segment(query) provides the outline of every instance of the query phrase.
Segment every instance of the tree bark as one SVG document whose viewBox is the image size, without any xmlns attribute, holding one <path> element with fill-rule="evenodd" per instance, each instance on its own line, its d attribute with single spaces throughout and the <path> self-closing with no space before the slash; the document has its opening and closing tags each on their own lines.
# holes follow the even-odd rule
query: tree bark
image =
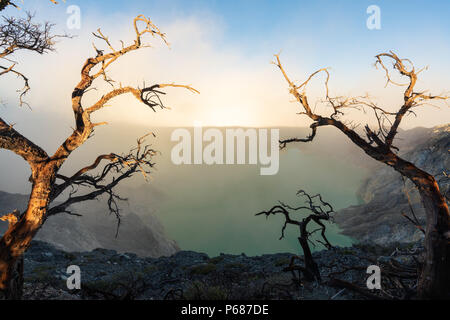
<svg viewBox="0 0 450 320">
<path fill-rule="evenodd" d="M 0 290 L 0 300 L 19 300 L 22 298 L 23 290 L 23 263 L 24 265 L 23 257 L 20 257 L 14 264 L 9 276 L 6 278 L 7 284 L 4 290 Z"/>
<path fill-rule="evenodd" d="M 299 237 L 298 240 L 303 250 L 303 254 L 305 262 L 305 268 L 307 272 L 305 272 L 305 276 L 308 281 L 312 281 L 316 280 L 320 282 L 321 282 L 321 278 L 320 273 L 318 266 L 314 260 L 309 246 L 307 238 L 305 238 Z"/>
<path fill-rule="evenodd" d="M 57 173 L 70 154 L 84 143 L 92 134 L 95 127 L 107 122 L 91 123 L 91 114 L 101 109 L 112 99 L 118 96 L 130 93 L 139 101 L 154 111 L 156 107 L 165 108 L 159 96 L 165 93 L 159 90 L 168 87 L 178 87 L 187 89 L 196 93 L 200 93 L 190 86 L 175 84 L 155 84 L 146 88 L 122 87 L 113 89 L 88 108 L 84 109 L 81 102 L 84 93 L 88 92 L 93 82 L 99 78 L 111 84 L 112 79 L 106 76 L 105 70 L 120 57 L 130 52 L 147 47 L 142 41 L 143 35 L 151 35 L 159 38 L 168 45 L 164 35 L 149 19 L 141 14 L 133 19 L 133 26 L 136 38 L 127 46 L 123 44 L 121 50 L 115 50 L 111 45 L 107 37 L 103 35 L 99 29 L 94 36 L 104 41 L 108 47 L 110 52 L 96 49 L 95 57 L 88 58 L 81 69 L 81 78 L 72 93 L 72 108 L 74 113 L 76 127 L 70 136 L 65 140 L 51 157 L 41 148 L 17 132 L 12 125 L 0 118 L 0 149 L 10 150 L 23 158 L 30 166 L 32 173 L 30 180 L 33 185 L 26 212 L 20 217 L 19 221 L 14 221 L 0 240 L 0 292 L 12 297 L 14 292 L 20 292 L 20 285 L 13 285 L 12 281 L 17 262 L 30 245 L 33 238 L 46 219 L 48 215 L 64 212 L 68 206 L 74 203 L 94 199 L 102 194 L 106 194 L 110 197 L 108 202 L 109 210 L 119 218 L 119 210 L 115 201 L 121 198 L 111 190 L 122 180 L 128 178 L 139 170 L 145 175 L 153 165 L 151 158 L 156 152 L 148 146 L 141 146 L 144 137 L 138 140 L 138 147 L 125 156 L 111 155 L 103 155 L 98 158 L 112 161 L 104 169 L 103 174 L 97 177 L 83 173 L 97 167 L 98 162 L 79 171 L 77 176 L 69 178 L 59 175 L 59 179 L 66 181 L 59 185 L 55 183 Z M 76 183 L 76 179 L 86 182 L 87 186 L 96 189 L 90 193 L 76 197 L 71 197 L 58 206 L 48 209 L 49 203 L 70 186 Z M 46 23 L 47 28 L 40 32 L 46 35 L 42 44 L 36 50 L 36 44 L 31 44 L 31 51 L 44 51 L 52 48 L 49 41 L 55 37 L 46 34 L 50 31 Z M 119 173 L 119 177 L 113 177 L 112 181 L 104 185 L 100 183 L 115 174 L 111 172 Z M 0 0 L 0 11 L 10 3 L 6 1 Z M 100 70 L 94 70 L 96 66 L 100 66 Z"/>
<path fill-rule="evenodd" d="M 386 164 L 392 165 L 396 171 L 407 177 L 415 184 L 418 189 L 425 212 L 426 216 L 426 228 L 424 244 L 425 250 L 425 259 L 419 280 L 418 291 L 418 296 L 423 299 L 450 299 L 450 215 L 448 206 L 445 198 L 440 191 L 438 184 L 432 175 L 418 168 L 411 163 L 395 156 L 394 166 L 391 162 Z"/>
<path fill-rule="evenodd" d="M 422 202 L 425 209 L 427 222 L 425 239 L 424 244 L 426 251 L 424 264 L 419 282 L 418 293 L 421 298 L 428 299 L 450 299 L 450 221 L 449 210 L 447 205 L 445 199 L 440 192 L 436 181 L 433 183 L 427 184 L 419 189 Z"/>
<path fill-rule="evenodd" d="M 424 245 L 425 249 L 425 259 L 418 285 L 418 296 L 423 299 L 450 299 L 450 215 L 448 206 L 445 198 L 441 193 L 434 176 L 420 169 L 412 163 L 401 158 L 394 153 L 389 149 L 382 146 L 375 148 L 362 142 L 358 136 L 352 130 L 348 130 L 343 124 L 332 119 L 328 119 L 332 124 L 339 129 L 367 154 L 374 159 L 394 168 L 398 172 L 412 181 L 418 189 L 426 215 L 426 229 Z"/>
<path fill-rule="evenodd" d="M 310 125 L 311 133 L 307 138 L 292 138 L 280 141 L 281 148 L 292 142 L 311 142 L 316 135 L 318 127 L 327 126 L 333 126 L 337 128 L 368 155 L 374 159 L 394 168 L 398 172 L 412 181 L 418 189 L 426 214 L 427 225 L 424 244 L 426 253 L 418 288 L 418 293 L 421 298 L 450 299 L 450 214 L 446 200 L 440 191 L 437 182 L 433 176 L 398 156 L 392 150 L 398 150 L 393 144 L 403 117 L 412 112 L 412 108 L 425 104 L 431 100 L 447 101 L 450 97 L 420 93 L 414 89 L 420 71 L 416 72 L 413 64 L 410 60 L 399 58 L 393 51 L 377 54 L 375 66 L 380 65 L 385 71 L 388 83 L 399 85 L 391 80 L 388 70 L 382 60 L 383 56 L 392 59 L 394 63 L 393 68 L 401 75 L 409 79 L 408 85 L 403 94 L 404 104 L 395 112 L 389 112 L 381 108 L 369 99 L 333 97 L 329 96 L 328 82 L 330 75 L 326 67 L 313 72 L 301 85 L 296 85 L 290 80 L 281 64 L 279 55 L 275 55 L 276 59 L 275 64 L 281 71 L 290 88 L 290 92 L 302 106 L 303 112 L 299 113 L 307 116 L 314 122 Z M 321 72 L 325 73 L 327 77 L 325 81 L 326 95 L 325 101 L 333 110 L 332 116 L 323 116 L 315 113 L 314 109 L 309 104 L 306 92 L 306 86 L 312 78 Z M 378 131 L 373 131 L 367 124 L 365 128 L 365 138 L 355 131 L 356 126 L 346 124 L 337 118 L 343 114 L 344 108 L 368 108 L 373 110 L 378 123 Z M 384 121 L 386 117 L 391 124 L 390 128 L 385 128 Z M 395 116 L 393 123 L 387 116 Z M 404 60 L 410 64 L 409 68 L 405 66 Z"/>
<path fill-rule="evenodd" d="M 33 178 L 33 185 L 27 209 L 25 213 L 16 224 L 10 226 L 3 236 L 0 241 L 0 290 L 2 298 L 11 299 L 20 299 L 22 288 L 23 279 L 22 275 L 23 265 L 23 254 L 29 247 L 33 238 L 44 222 L 49 202 L 51 187 L 51 182 L 54 176 L 54 172 L 51 167 L 38 166 L 34 172 L 38 173 L 37 177 Z"/>
</svg>

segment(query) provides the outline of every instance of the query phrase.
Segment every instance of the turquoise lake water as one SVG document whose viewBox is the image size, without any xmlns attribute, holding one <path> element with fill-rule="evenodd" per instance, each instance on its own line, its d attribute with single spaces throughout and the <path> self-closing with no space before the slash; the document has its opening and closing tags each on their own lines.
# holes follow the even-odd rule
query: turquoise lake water
<svg viewBox="0 0 450 320">
<path fill-rule="evenodd" d="M 298 230 L 295 226 L 288 226 L 285 239 L 279 240 L 284 219 L 280 216 L 270 216 L 268 220 L 262 216 L 255 217 L 255 213 L 269 209 L 280 200 L 290 205 L 301 204 L 300 199 L 295 195 L 297 190 L 302 189 L 311 194 L 321 193 L 325 201 L 330 202 L 336 210 L 360 203 L 355 193 L 366 175 L 365 171 L 346 161 L 331 160 L 327 157 L 302 153 L 297 148 L 280 153 L 280 167 L 277 175 L 269 176 L 259 176 L 259 167 L 254 165 L 185 165 L 179 166 L 167 165 L 155 173 L 155 181 L 164 196 L 157 213 L 165 228 L 168 236 L 176 241 L 183 250 L 193 250 L 203 252 L 213 256 L 223 253 L 257 255 L 266 253 L 285 252 L 299 253 Z M 350 246 L 353 240 L 340 234 L 338 226 L 332 223 L 327 230 L 327 237 L 333 245 Z M 312 250 L 320 250 L 324 247 L 319 245 Z"/>
</svg>

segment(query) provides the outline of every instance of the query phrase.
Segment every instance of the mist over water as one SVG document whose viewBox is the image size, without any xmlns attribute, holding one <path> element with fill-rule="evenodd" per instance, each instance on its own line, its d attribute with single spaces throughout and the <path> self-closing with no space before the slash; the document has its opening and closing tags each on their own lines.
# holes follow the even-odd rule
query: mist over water
<svg viewBox="0 0 450 320">
<path fill-rule="evenodd" d="M 269 209 L 280 201 L 293 206 L 303 204 L 303 199 L 297 197 L 296 192 L 301 189 L 312 195 L 318 193 L 337 210 L 360 203 L 355 193 L 369 172 L 364 167 L 366 160 L 359 161 L 358 157 L 366 157 L 358 149 L 334 132 L 323 130 L 314 143 L 294 145 L 288 149 L 280 152 L 279 172 L 274 176 L 260 176 L 260 165 L 174 165 L 170 158 L 170 150 L 177 142 L 170 142 L 170 134 L 175 128 L 153 128 L 157 138 L 150 137 L 148 142 L 162 153 L 155 158 L 156 166 L 149 182 L 145 184 L 140 173 L 123 183 L 120 193 L 135 205 L 146 209 L 141 212 L 150 212 L 159 218 L 165 229 L 168 238 L 176 240 L 181 249 L 204 252 L 212 256 L 224 253 L 255 255 L 279 252 L 301 253 L 298 241 L 298 227 L 287 226 L 284 239 L 279 240 L 284 220 L 282 216 L 254 216 L 258 212 Z M 122 153 L 134 147 L 136 138 L 150 132 L 149 128 L 130 126 L 110 125 L 96 131 L 96 136 L 71 156 L 70 160 L 63 168 L 63 173 L 68 174 L 91 163 L 98 154 L 113 152 Z M 19 159 L 15 159 L 15 164 L 10 161 L 11 154 L 2 153 L 2 160 L 15 167 L 14 175 L 24 179 L 10 179 L 14 182 L 23 181 L 17 186 L 1 184 L 1 190 L 26 193 L 29 186 L 25 179 L 29 174 L 25 164 L 18 170 Z M 346 246 L 351 245 L 352 239 L 340 234 L 338 225 L 332 224 L 327 227 L 327 237 L 333 245 Z M 303 136 L 308 132 L 304 129 L 281 128 L 280 134 Z M 312 250 L 323 250 L 323 246 L 319 244 Z M 311 222 L 311 229 L 318 227 Z M 121 204 L 125 209 L 127 204 Z"/>
<path fill-rule="evenodd" d="M 355 193 L 365 175 L 365 170 L 356 168 L 347 162 L 332 162 L 319 156 L 306 154 L 294 148 L 280 154 L 280 170 L 276 176 L 259 176 L 259 167 L 247 165 L 178 166 L 171 168 L 171 174 L 167 175 L 164 169 L 155 173 L 155 181 L 159 181 L 158 187 L 166 194 L 157 214 L 165 227 L 169 237 L 175 239 L 182 249 L 200 251 L 214 256 L 222 252 L 226 253 L 254 255 L 279 252 L 299 253 L 298 230 L 295 226 L 288 226 L 285 239 L 279 240 L 284 219 L 282 216 L 271 216 L 266 220 L 265 216 L 254 217 L 256 213 L 269 209 L 280 201 L 293 205 L 303 204 L 303 198 L 296 197 L 296 191 L 302 189 L 311 194 L 321 193 L 325 200 L 332 204 L 335 210 L 359 203 Z M 328 226 L 327 235 L 332 244 L 343 246 L 351 245 L 351 239 L 340 234 L 337 226 L 333 224 Z M 324 248 L 319 244 L 314 250 L 320 250 Z"/>
</svg>

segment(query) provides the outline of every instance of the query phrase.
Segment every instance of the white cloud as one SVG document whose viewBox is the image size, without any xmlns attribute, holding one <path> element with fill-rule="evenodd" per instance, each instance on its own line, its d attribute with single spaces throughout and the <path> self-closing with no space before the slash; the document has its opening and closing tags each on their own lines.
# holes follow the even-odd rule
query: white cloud
<svg viewBox="0 0 450 320">
<path fill-rule="evenodd" d="M 146 84 L 174 82 L 191 85 L 201 91 L 200 96 L 181 89 L 167 89 L 164 101 L 172 110 L 159 111 L 155 114 L 129 95 L 115 99 L 111 106 L 95 116 L 96 121 L 140 123 L 150 126 L 188 126 L 199 120 L 205 125 L 275 126 L 303 126 L 309 124 L 306 119 L 295 114 L 299 109 L 288 93 L 287 87 L 277 68 L 270 64 L 272 52 L 256 52 L 251 55 L 236 44 L 232 45 L 224 39 L 226 25 L 220 18 L 213 15 L 202 14 L 202 16 L 181 16 L 174 20 L 161 22 L 159 26 L 167 35 L 172 49 L 167 48 L 157 39 L 147 38 L 154 47 L 127 54 L 111 66 L 110 76 L 124 85 L 142 86 L 145 80 Z M 58 46 L 58 52 L 42 56 L 27 54 L 19 66 L 27 72 L 32 82 L 32 90 L 28 97 L 34 109 L 34 114 L 7 110 L 6 114 L 17 118 L 9 120 L 23 126 L 25 130 L 30 130 L 28 124 L 36 113 L 45 113 L 44 121 L 56 114 L 69 133 L 73 120 L 70 104 L 70 95 L 79 78 L 80 69 L 86 58 L 94 53 L 91 44 L 93 40 L 100 46 L 100 41 L 92 36 L 91 32 L 99 27 L 117 47 L 121 38 L 127 44 L 134 38 L 131 15 L 117 13 L 113 16 L 102 16 L 94 11 L 83 17 L 82 28 L 76 38 L 63 40 Z M 383 105 L 396 107 L 401 99 L 401 92 L 397 89 L 384 89 L 383 73 L 374 69 L 368 64 L 366 69 L 350 70 L 351 66 L 344 66 L 337 61 L 333 67 L 330 88 L 334 94 L 363 94 L 367 91 L 379 98 Z M 300 80 L 313 71 L 308 64 L 309 53 L 301 61 L 302 53 L 292 48 L 288 41 L 288 49 L 281 56 L 291 77 Z M 420 125 L 431 126 L 444 122 L 450 114 L 447 107 L 438 118 L 435 110 L 425 110 L 419 118 L 406 121 L 408 127 Z M 4 78 L 0 80 L 8 102 L 12 105 L 16 98 L 12 93 L 20 84 Z M 100 81 L 97 86 L 98 91 L 89 92 L 84 101 L 85 106 L 93 103 L 110 88 Z M 317 82 L 310 87 L 312 97 L 323 94 L 321 83 Z M 423 87 L 431 87 L 444 81 L 425 78 Z M 436 72 L 432 76 L 443 78 Z M 284 39 L 279 39 L 282 47 Z M 357 115 L 357 119 L 364 119 Z"/>
</svg>

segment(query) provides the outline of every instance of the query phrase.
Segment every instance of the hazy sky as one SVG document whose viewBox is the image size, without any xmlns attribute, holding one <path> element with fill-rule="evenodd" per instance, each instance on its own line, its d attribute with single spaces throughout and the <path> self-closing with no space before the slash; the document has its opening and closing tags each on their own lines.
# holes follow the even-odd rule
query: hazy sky
<svg viewBox="0 0 450 320">
<path fill-rule="evenodd" d="M 56 125 L 49 125 L 49 119 L 58 119 L 58 125 L 69 131 L 74 122 L 70 105 L 70 95 L 79 78 L 80 69 L 86 58 L 93 55 L 92 42 L 103 45 L 90 33 L 100 27 L 114 45 L 119 46 L 119 39 L 129 43 L 133 40 L 132 19 L 138 14 L 145 14 L 167 34 L 171 49 L 166 48 L 158 39 L 147 38 L 152 48 L 133 53 L 116 62 L 110 72 L 111 77 L 124 85 L 137 85 L 167 82 L 190 84 L 202 92 L 199 96 L 177 89 L 168 89 L 165 101 L 172 109 L 154 113 L 128 96 L 117 99 L 94 120 L 138 123 L 153 126 L 187 126 L 199 121 L 205 125 L 274 126 L 305 126 L 310 123 L 304 117 L 298 116 L 299 106 L 292 101 L 283 78 L 275 66 L 270 63 L 274 53 L 282 52 L 281 57 L 291 78 L 298 81 L 304 80 L 310 73 L 321 67 L 331 67 L 330 92 L 335 95 L 356 95 L 370 93 L 387 109 L 394 110 L 402 103 L 401 87 L 385 87 L 384 73 L 374 68 L 374 55 L 384 51 L 393 50 L 403 57 L 411 59 L 419 67 L 429 65 L 429 70 L 422 75 L 417 87 L 431 89 L 432 94 L 450 91 L 450 23 L 448 17 L 450 2 L 446 0 L 438 1 L 276 1 L 249 0 L 237 1 L 169 1 L 104 1 L 68 0 L 55 6 L 43 0 L 25 0 L 22 6 L 36 13 L 36 20 L 48 20 L 56 23 L 56 30 L 77 36 L 72 39 L 64 39 L 57 46 L 57 52 L 41 56 L 29 53 L 17 56 L 18 70 L 25 71 L 31 80 L 32 89 L 26 98 L 34 110 L 16 108 L 17 94 L 13 91 L 21 86 L 20 81 L 11 76 L 0 78 L 3 105 L 2 115 L 24 133 L 37 134 L 43 130 L 54 130 Z M 443 105 L 441 110 L 427 106 L 418 112 L 418 118 L 408 118 L 402 127 L 431 126 L 449 122 L 450 109 Z M 374 4 L 381 8 L 381 30 L 370 30 L 366 27 L 367 7 Z M 66 11 L 69 5 L 78 5 L 81 10 L 81 28 L 68 30 L 66 23 L 69 15 Z M 100 85 L 84 100 L 84 106 L 94 103 L 109 87 Z M 309 87 L 312 99 L 323 94 L 321 78 Z M 23 10 L 8 8 L 3 14 L 23 14 Z M 351 114 L 356 119 L 362 119 L 363 115 Z"/>
</svg>

